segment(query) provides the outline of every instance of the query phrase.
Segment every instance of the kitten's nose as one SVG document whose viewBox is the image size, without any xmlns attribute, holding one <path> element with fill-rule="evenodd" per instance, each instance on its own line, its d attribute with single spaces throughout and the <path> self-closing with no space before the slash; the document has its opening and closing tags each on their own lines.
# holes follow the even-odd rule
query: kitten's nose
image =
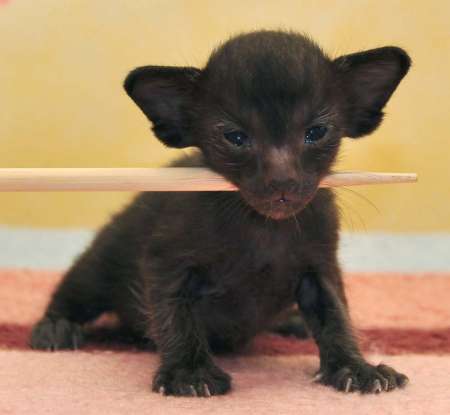
<svg viewBox="0 0 450 415">
<path fill-rule="evenodd" d="M 271 191 L 275 194 L 278 193 L 285 194 L 294 193 L 298 193 L 299 189 L 299 183 L 295 180 L 293 179 L 277 180 L 273 179 L 275 180 L 271 180 L 268 186 Z"/>
</svg>

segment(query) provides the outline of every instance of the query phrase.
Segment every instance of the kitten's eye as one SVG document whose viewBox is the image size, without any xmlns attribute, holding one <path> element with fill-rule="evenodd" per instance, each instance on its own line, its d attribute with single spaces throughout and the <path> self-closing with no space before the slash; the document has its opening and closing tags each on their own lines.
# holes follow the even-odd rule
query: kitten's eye
<svg viewBox="0 0 450 415">
<path fill-rule="evenodd" d="M 224 133 L 224 137 L 232 144 L 238 147 L 244 146 L 249 144 L 249 139 L 247 135 L 242 131 L 230 131 Z"/>
<path fill-rule="evenodd" d="M 305 143 L 309 144 L 317 141 L 324 137 L 327 132 L 327 127 L 323 126 L 313 126 L 306 131 L 304 139 Z"/>
</svg>

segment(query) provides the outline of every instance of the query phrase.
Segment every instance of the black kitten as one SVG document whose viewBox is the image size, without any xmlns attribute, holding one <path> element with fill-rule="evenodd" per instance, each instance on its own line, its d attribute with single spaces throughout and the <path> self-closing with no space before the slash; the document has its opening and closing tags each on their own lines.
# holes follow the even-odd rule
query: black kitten
<svg viewBox="0 0 450 415">
<path fill-rule="evenodd" d="M 161 365 L 153 380 L 153 390 L 164 394 L 205 396 L 223 394 L 231 388 L 231 378 L 214 363 L 211 352 L 217 350 L 235 350 L 272 325 L 280 315 L 296 303 L 320 350 L 319 381 L 343 391 L 381 392 L 406 385 L 407 377 L 384 365 L 373 366 L 364 360 L 353 336 L 336 252 L 338 241 L 338 216 L 332 191 L 318 188 L 319 181 L 331 171 L 342 137 L 359 137 L 375 131 L 382 119 L 384 106 L 410 67 L 410 58 L 401 48 L 385 47 L 331 59 L 309 39 L 299 34 L 271 31 L 262 31 L 234 37 L 215 51 L 204 69 L 148 66 L 131 71 L 125 82 L 125 90 L 153 124 L 153 131 L 164 144 L 174 147 L 196 146 L 199 154 L 179 161 L 173 166 L 208 166 L 236 185 L 240 192 L 142 193 L 123 211 L 101 230 L 92 244 L 72 266 L 56 291 L 43 319 L 34 328 L 30 342 L 33 348 L 53 350 L 78 347 L 82 341 L 81 325 L 95 319 L 103 312 L 116 311 L 125 327 L 137 335 L 153 340 L 161 354 Z"/>
</svg>

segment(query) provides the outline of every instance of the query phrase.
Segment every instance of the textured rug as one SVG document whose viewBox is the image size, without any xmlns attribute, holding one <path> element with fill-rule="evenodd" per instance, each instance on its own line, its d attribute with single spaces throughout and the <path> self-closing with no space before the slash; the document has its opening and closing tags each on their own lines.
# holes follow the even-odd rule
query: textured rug
<svg viewBox="0 0 450 415">
<path fill-rule="evenodd" d="M 202 399 L 163 397 L 150 392 L 151 377 L 158 364 L 157 355 L 117 341 L 109 320 L 103 320 L 89 330 L 92 341 L 83 351 L 46 353 L 29 350 L 27 341 L 31 326 L 41 314 L 54 287 L 61 277 L 61 273 L 18 269 L 2 269 L 0 275 L 0 414 L 114 414 L 133 413 L 170 414 L 174 413 L 203 414 L 243 414 L 251 411 L 256 414 L 306 414 L 329 413 L 332 407 L 334 413 L 383 414 L 450 414 L 450 274 L 381 274 L 371 273 L 347 275 L 345 279 L 353 321 L 357 329 L 361 345 L 371 361 L 389 363 L 409 376 L 411 381 L 406 389 L 376 396 L 344 395 L 312 382 L 312 377 L 318 366 L 317 350 L 312 342 L 266 334 L 260 336 L 239 356 L 218 358 L 219 364 L 233 376 L 233 392 L 227 396 Z"/>
</svg>

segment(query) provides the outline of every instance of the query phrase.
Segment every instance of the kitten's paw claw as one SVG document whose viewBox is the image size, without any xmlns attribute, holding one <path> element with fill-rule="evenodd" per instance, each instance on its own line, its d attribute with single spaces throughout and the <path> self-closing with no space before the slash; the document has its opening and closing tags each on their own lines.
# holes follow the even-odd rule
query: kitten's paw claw
<svg viewBox="0 0 450 415">
<path fill-rule="evenodd" d="M 367 363 L 361 363 L 351 366 L 345 367 L 333 372 L 319 372 L 321 376 L 318 381 L 323 384 L 332 386 L 338 390 L 348 393 L 358 390 L 363 393 L 369 393 L 378 394 L 385 391 L 390 391 L 394 389 L 404 387 L 408 382 L 408 378 L 404 375 L 397 372 L 391 367 L 384 365 L 373 366 Z"/>
<path fill-rule="evenodd" d="M 314 375 L 313 382 L 319 383 L 321 382 L 323 377 L 323 373 L 319 371 L 320 372 L 318 372 Z"/>
<path fill-rule="evenodd" d="M 381 385 L 381 383 L 379 379 L 376 379 L 373 383 L 371 392 L 374 393 L 380 393 L 383 389 Z M 385 379 L 384 382 L 382 383 L 385 383 Z"/>
<path fill-rule="evenodd" d="M 190 387 L 191 394 L 192 396 L 196 396 L 198 395 L 196 390 L 193 385 L 188 386 Z"/>
<path fill-rule="evenodd" d="M 31 348 L 49 351 L 68 349 L 77 349 L 83 345 L 83 335 L 81 326 L 65 319 L 61 319 L 53 320 L 49 318 L 44 318 L 34 326 L 31 334 L 30 343 Z"/>
<path fill-rule="evenodd" d="M 209 397 L 211 397 L 211 393 L 207 384 L 204 384 L 203 387 L 204 392 L 204 396 Z"/>
<path fill-rule="evenodd" d="M 221 395 L 227 393 L 231 388 L 231 377 L 215 365 L 207 365 L 191 370 L 181 367 L 177 367 L 169 368 L 161 367 L 155 376 L 153 381 L 152 390 L 166 395 L 187 396 L 209 397 L 215 395 Z"/>
<path fill-rule="evenodd" d="M 345 388 L 344 391 L 345 393 L 349 393 L 350 392 L 352 387 L 353 381 L 351 377 L 349 377 L 346 382 Z"/>
</svg>

